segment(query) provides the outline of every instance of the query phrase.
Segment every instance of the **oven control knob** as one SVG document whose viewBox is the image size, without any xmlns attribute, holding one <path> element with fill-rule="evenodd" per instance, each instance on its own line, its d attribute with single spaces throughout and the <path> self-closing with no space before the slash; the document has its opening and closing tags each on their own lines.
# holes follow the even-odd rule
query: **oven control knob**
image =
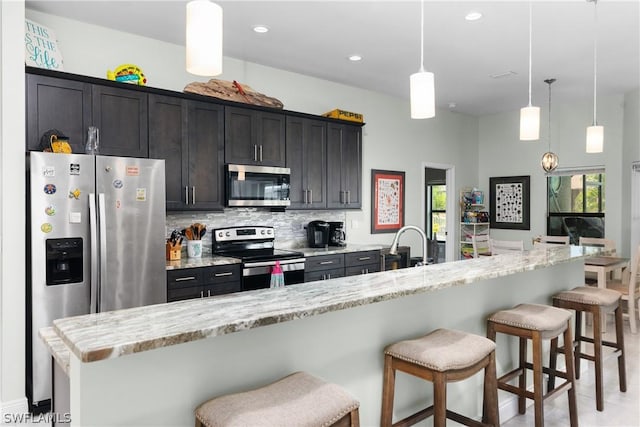
<svg viewBox="0 0 640 427">
<path fill-rule="evenodd" d="M 271 235 L 273 231 L 270 229 L 268 231 L 267 229 L 267 234 Z"/>
<path fill-rule="evenodd" d="M 264 235 L 265 234 L 265 230 L 261 230 L 261 234 Z"/>
<path fill-rule="evenodd" d="M 221 230 L 218 234 L 218 237 L 223 237 L 223 233 Z"/>
<path fill-rule="evenodd" d="M 232 234 L 228 231 L 225 233 L 226 237 L 230 237 L 231 235 Z"/>
</svg>

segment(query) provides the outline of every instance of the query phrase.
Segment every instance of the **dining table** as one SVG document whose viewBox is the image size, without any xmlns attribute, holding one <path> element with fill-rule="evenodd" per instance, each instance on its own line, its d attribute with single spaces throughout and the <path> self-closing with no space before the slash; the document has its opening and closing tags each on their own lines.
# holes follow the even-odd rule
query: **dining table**
<svg viewBox="0 0 640 427">
<path fill-rule="evenodd" d="M 597 286 L 600 288 L 607 288 L 607 278 L 610 273 L 620 271 L 620 275 L 624 269 L 628 268 L 630 259 L 626 258 L 609 256 L 597 256 L 593 257 L 585 258 L 584 265 L 585 272 L 592 272 L 597 274 Z M 602 329 L 602 333 L 606 332 L 606 318 L 603 314 Z"/>
</svg>

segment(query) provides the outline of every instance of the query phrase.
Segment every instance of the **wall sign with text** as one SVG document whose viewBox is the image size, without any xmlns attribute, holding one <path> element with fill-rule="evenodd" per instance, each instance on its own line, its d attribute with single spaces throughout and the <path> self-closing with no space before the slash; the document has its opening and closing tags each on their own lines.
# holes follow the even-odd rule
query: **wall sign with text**
<svg viewBox="0 0 640 427">
<path fill-rule="evenodd" d="M 60 71 L 64 71 L 62 54 L 54 32 L 49 28 L 25 18 L 25 61 L 26 65 L 35 67 Z"/>
</svg>

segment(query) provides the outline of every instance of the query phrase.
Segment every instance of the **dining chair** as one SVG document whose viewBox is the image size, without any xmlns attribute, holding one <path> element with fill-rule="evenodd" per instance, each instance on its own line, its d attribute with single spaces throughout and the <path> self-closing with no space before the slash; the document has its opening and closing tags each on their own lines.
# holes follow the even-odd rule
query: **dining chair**
<svg viewBox="0 0 640 427">
<path fill-rule="evenodd" d="M 556 236 L 544 235 L 540 235 L 533 239 L 533 245 L 535 248 L 544 247 L 555 247 L 565 245 L 570 245 L 570 236 Z"/>
<path fill-rule="evenodd" d="M 613 256 L 616 254 L 616 245 L 614 240 L 602 238 L 584 237 L 579 237 L 579 246 L 587 246 L 603 248 L 606 250 L 610 251 L 610 255 Z M 597 281 L 597 277 L 595 273 L 585 272 L 585 283 L 588 285 L 594 285 Z"/>
<path fill-rule="evenodd" d="M 509 253 L 520 252 L 524 251 L 524 244 L 522 240 L 517 241 L 507 240 L 501 240 L 489 239 L 490 249 L 491 255 L 505 254 Z"/>
<path fill-rule="evenodd" d="M 622 300 L 627 302 L 627 312 L 624 317 L 629 317 L 631 332 L 635 334 L 637 332 L 636 319 L 640 320 L 640 313 L 638 303 L 640 296 L 640 245 L 638 245 L 633 256 L 630 267 L 623 272 L 621 280 L 611 280 L 607 281 L 607 288 L 613 289 L 619 291 L 622 295 Z"/>
<path fill-rule="evenodd" d="M 473 257 L 477 258 L 480 256 L 486 256 L 491 255 L 490 248 L 489 240 L 489 235 L 473 235 L 471 236 L 473 251 Z"/>
</svg>

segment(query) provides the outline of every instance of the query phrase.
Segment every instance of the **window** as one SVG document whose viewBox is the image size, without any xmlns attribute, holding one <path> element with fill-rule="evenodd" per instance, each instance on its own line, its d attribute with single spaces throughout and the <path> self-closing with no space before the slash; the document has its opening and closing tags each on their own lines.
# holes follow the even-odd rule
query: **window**
<svg viewBox="0 0 640 427">
<path fill-rule="evenodd" d="M 446 241 L 446 185 L 429 185 L 428 187 L 429 207 L 428 228 L 430 235 L 439 241 Z"/>
<path fill-rule="evenodd" d="M 578 244 L 580 237 L 604 237 L 605 199 L 605 175 L 603 170 L 581 171 L 560 170 L 555 172 L 547 178 L 547 205 L 548 209 L 547 228 L 547 235 L 569 235 L 572 244 Z"/>
</svg>

